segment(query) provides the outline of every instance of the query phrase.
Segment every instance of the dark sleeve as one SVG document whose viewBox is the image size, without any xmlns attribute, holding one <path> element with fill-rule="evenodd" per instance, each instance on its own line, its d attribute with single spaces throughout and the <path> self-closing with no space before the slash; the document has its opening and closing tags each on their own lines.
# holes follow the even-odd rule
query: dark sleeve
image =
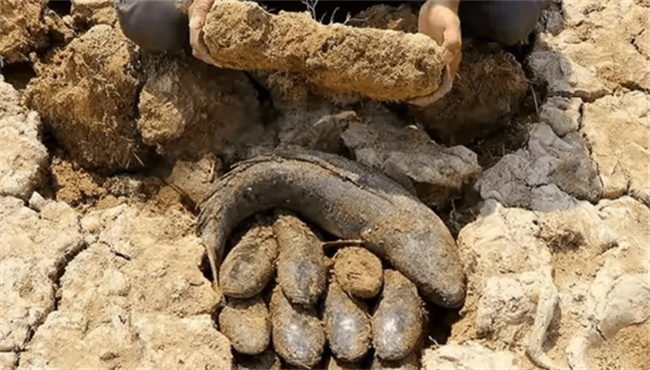
<svg viewBox="0 0 650 370">
<path fill-rule="evenodd" d="M 120 26 L 125 36 L 142 48 L 155 51 L 177 51 L 189 44 L 189 23 L 186 11 L 187 6 L 182 6 L 182 2 L 188 3 L 193 0 L 114 0 Z"/>
<path fill-rule="evenodd" d="M 542 11 L 545 7 L 548 0 L 493 0 L 473 1 L 460 0 L 459 15 L 464 32 L 493 40 L 506 45 L 511 45 L 524 40 L 533 31 Z"/>
</svg>

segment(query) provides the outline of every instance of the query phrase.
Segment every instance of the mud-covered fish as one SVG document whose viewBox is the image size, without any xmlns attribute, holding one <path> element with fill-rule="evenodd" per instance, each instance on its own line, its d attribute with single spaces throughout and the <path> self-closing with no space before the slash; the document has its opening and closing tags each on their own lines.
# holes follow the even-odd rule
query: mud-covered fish
<svg viewBox="0 0 650 370">
<path fill-rule="evenodd" d="M 434 212 L 394 181 L 379 172 L 336 155 L 315 152 L 279 153 L 258 157 L 242 162 L 216 182 L 212 191 L 201 207 L 198 225 L 198 231 L 205 244 L 215 280 L 217 275 L 217 261 L 221 261 L 226 240 L 231 231 L 245 218 L 267 209 L 280 208 L 291 210 L 337 237 L 349 239 L 361 239 L 370 251 L 387 260 L 397 270 L 413 281 L 427 299 L 446 307 L 457 307 L 463 303 L 465 295 L 465 280 L 455 243 L 448 229 Z"/>
</svg>

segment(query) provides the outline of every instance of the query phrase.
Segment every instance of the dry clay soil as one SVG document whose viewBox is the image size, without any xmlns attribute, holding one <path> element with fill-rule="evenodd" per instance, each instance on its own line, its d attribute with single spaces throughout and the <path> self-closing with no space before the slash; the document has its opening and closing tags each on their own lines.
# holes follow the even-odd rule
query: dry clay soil
<svg viewBox="0 0 650 370">
<path fill-rule="evenodd" d="M 387 173 L 436 210 L 454 233 L 467 277 L 468 296 L 460 312 L 438 311 L 427 325 L 445 328 L 446 334 L 424 342 L 424 348 L 407 366 L 431 369 L 650 369 L 650 3 L 646 0 L 552 1 L 538 23 L 532 44 L 516 55 L 465 41 L 459 81 L 447 97 L 425 109 L 376 103 L 345 89 L 337 91 L 327 70 L 322 80 L 305 78 L 302 70 L 283 72 L 281 68 L 244 73 L 233 58 L 228 70 L 207 66 L 186 55 L 161 55 L 144 52 L 122 36 L 109 0 L 76 0 L 70 10 L 53 11 L 41 0 L 1 0 L 0 7 L 2 74 L 0 85 L 0 369 L 147 368 L 219 369 L 251 366 L 250 360 L 233 355 L 231 344 L 214 323 L 221 298 L 210 286 L 202 243 L 195 234 L 197 206 L 215 179 L 237 161 L 280 147 L 298 146 L 342 154 Z M 348 24 L 413 33 L 417 15 L 410 8 L 378 6 L 354 17 Z M 280 369 L 278 357 L 267 351 L 257 361 Z M 284 55 L 280 38 L 269 55 Z M 253 48 L 236 50 L 244 56 L 259 52 Z M 351 70 L 361 65 L 350 59 Z"/>
</svg>

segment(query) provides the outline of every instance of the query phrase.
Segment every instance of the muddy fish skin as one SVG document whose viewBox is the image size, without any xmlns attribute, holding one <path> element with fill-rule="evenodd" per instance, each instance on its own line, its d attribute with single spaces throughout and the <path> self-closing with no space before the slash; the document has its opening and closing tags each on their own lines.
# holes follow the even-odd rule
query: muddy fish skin
<svg viewBox="0 0 650 370">
<path fill-rule="evenodd" d="M 374 170 L 336 155 L 315 152 L 280 152 L 243 161 L 216 182 L 213 189 L 202 205 L 197 229 L 205 244 L 213 273 L 216 278 L 217 261 L 221 261 L 226 240 L 233 228 L 250 215 L 273 208 L 281 208 L 291 210 L 337 237 L 363 240 L 366 248 L 391 263 L 393 267 L 414 282 L 426 299 L 445 307 L 459 307 L 465 300 L 465 279 L 455 243 L 448 229 L 434 212 L 394 181 Z"/>
</svg>

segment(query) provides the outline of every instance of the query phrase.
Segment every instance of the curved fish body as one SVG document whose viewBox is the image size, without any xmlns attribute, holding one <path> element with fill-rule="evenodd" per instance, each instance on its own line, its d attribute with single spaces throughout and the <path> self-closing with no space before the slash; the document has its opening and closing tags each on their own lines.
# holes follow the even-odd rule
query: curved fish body
<svg viewBox="0 0 650 370">
<path fill-rule="evenodd" d="M 387 261 L 397 270 L 414 282 L 426 299 L 445 307 L 459 307 L 465 300 L 465 279 L 455 243 L 448 229 L 435 213 L 397 183 L 379 172 L 336 155 L 315 152 L 279 153 L 258 157 L 242 162 L 216 182 L 212 191 L 201 206 L 198 231 L 205 244 L 213 273 L 217 277 L 217 261 L 221 261 L 226 240 L 232 230 L 246 218 L 256 213 L 273 208 L 288 209 L 317 225 L 326 231 L 340 238 L 363 240 L 366 248 Z"/>
</svg>

